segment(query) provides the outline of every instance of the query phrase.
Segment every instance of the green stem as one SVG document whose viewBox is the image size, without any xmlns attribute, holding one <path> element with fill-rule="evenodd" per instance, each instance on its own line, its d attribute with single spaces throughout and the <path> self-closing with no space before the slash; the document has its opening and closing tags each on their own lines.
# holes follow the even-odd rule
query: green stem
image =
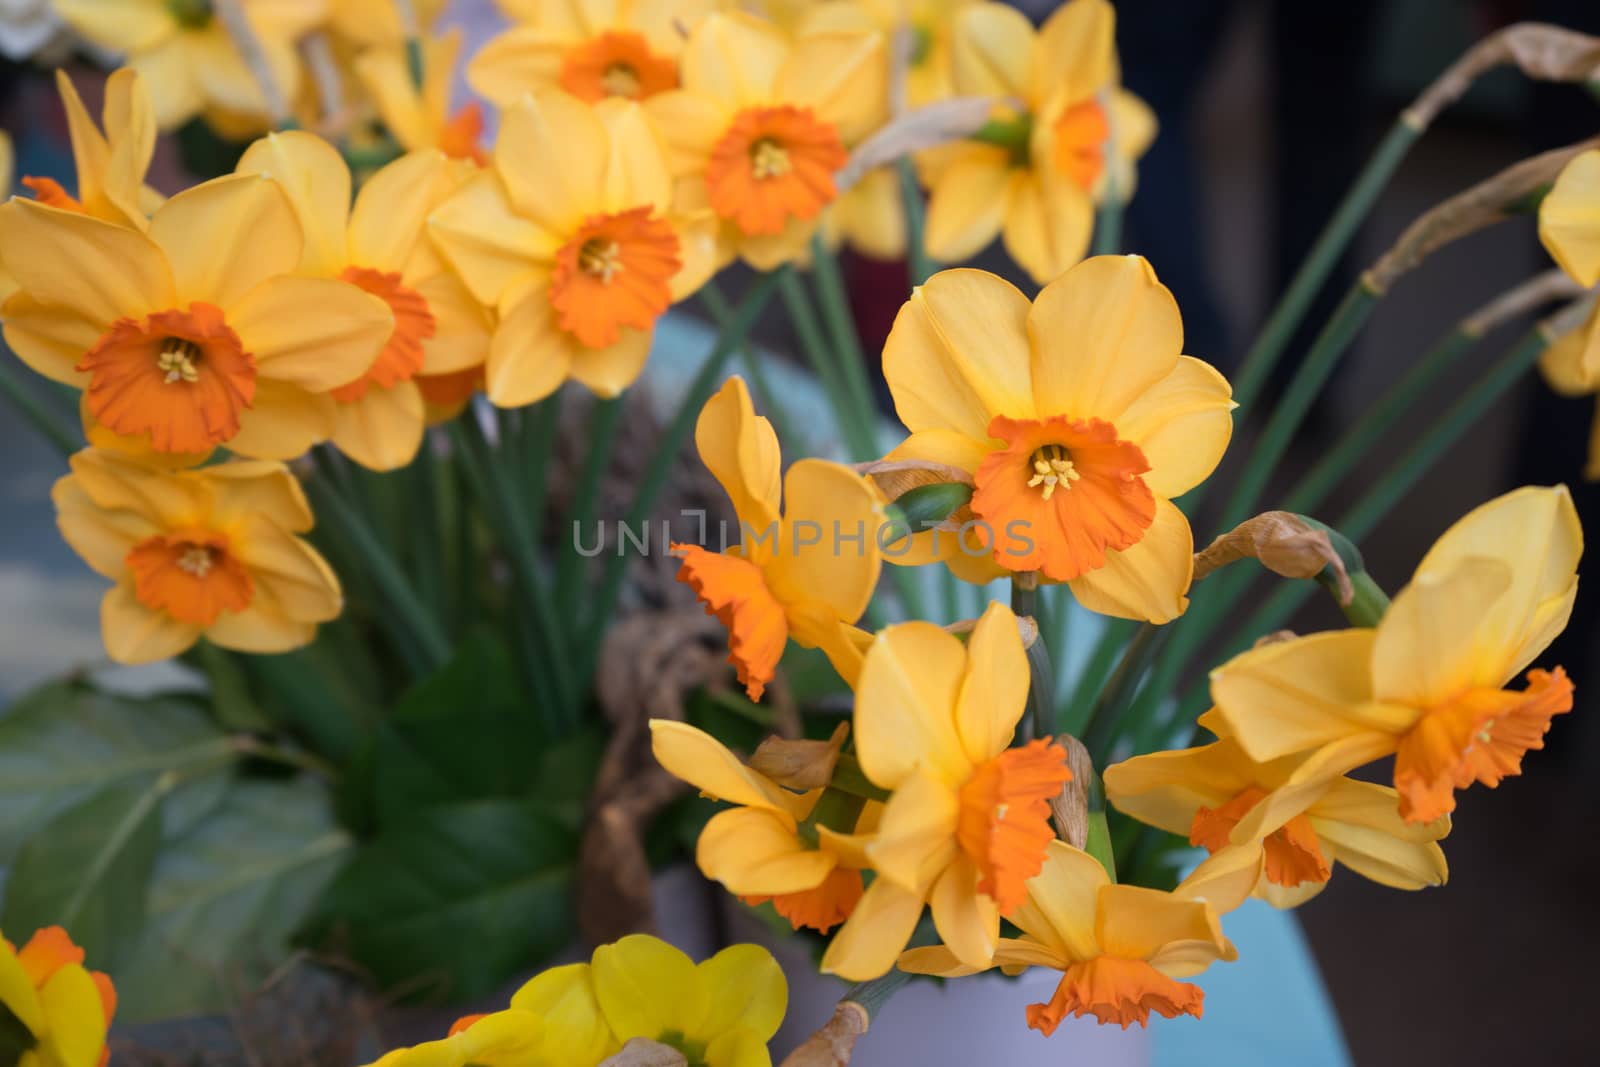
<svg viewBox="0 0 1600 1067">
<path fill-rule="evenodd" d="M 833 788 L 870 800 L 883 801 L 888 799 L 889 793 L 874 784 L 863 772 L 856 756 L 848 752 L 839 754 L 829 785 Z"/>
<path fill-rule="evenodd" d="M 1067 721 L 1064 725 L 1065 732 L 1079 736 L 1087 724 L 1091 708 L 1116 660 L 1119 649 L 1133 636 L 1136 624 L 1126 620 L 1108 618 L 1084 668 L 1073 688 L 1067 702 Z"/>
<path fill-rule="evenodd" d="M 1246 518 L 1257 504 L 1313 403 L 1342 357 L 1378 302 L 1380 295 L 1359 282 L 1345 298 L 1317 338 L 1249 453 L 1249 460 L 1225 508 L 1219 524 L 1223 530 L 1230 530 Z"/>
<path fill-rule="evenodd" d="M 1130 725 L 1119 712 L 1129 710 L 1130 701 L 1156 647 L 1159 635 L 1166 631 L 1152 623 L 1143 623 L 1126 647 L 1114 672 L 1098 696 L 1082 732 L 1084 744 L 1094 765 L 1098 767 L 1106 766 L 1118 734 L 1118 727 Z"/>
<path fill-rule="evenodd" d="M 21 414 L 26 421 L 64 456 L 70 456 L 84 446 L 79 435 L 70 429 L 64 414 L 54 409 L 34 392 L 15 372 L 15 366 L 0 352 L 0 392 Z"/>
<path fill-rule="evenodd" d="M 435 618 L 444 618 L 446 605 L 444 573 L 445 559 L 443 524 L 445 513 L 439 479 L 439 460 L 433 448 L 432 433 L 426 433 L 413 467 L 413 491 L 408 494 L 411 513 L 411 529 L 414 564 L 417 570 L 419 595 Z"/>
<path fill-rule="evenodd" d="M 808 362 L 827 396 L 852 460 L 861 461 L 873 458 L 874 445 L 855 416 L 850 397 L 832 358 L 816 312 L 800 278 L 790 270 L 780 271 L 779 290 Z"/>
<path fill-rule="evenodd" d="M 795 431 L 787 409 L 770 385 L 761 356 L 753 344 L 740 345 L 740 359 L 763 410 L 770 419 L 780 440 L 786 448 L 801 448 L 805 443 Z M 719 331 L 727 329 L 732 317 L 733 310 L 726 297 L 715 284 L 714 280 L 706 283 L 698 294 Z"/>
<path fill-rule="evenodd" d="M 1056 719 L 1054 701 L 1055 684 L 1047 644 L 1041 633 L 1027 652 L 1030 675 L 1028 698 L 1032 738 L 1052 738 L 1056 732 Z M 1037 586 L 1028 586 L 1014 576 L 1011 583 L 1011 609 L 1018 618 L 1028 617 L 1038 624 L 1039 599 Z"/>
<path fill-rule="evenodd" d="M 818 292 L 824 320 L 843 369 L 843 377 L 847 391 L 856 406 L 857 415 L 864 423 L 868 454 L 857 458 L 864 460 L 878 456 L 878 408 L 866 370 L 866 360 L 836 256 L 819 234 L 812 241 L 813 263 L 812 273 Z"/>
<path fill-rule="evenodd" d="M 1316 296 L 1358 232 L 1376 200 L 1421 132 L 1402 120 L 1395 123 L 1344 198 L 1285 291 L 1241 365 L 1233 383 L 1235 400 L 1247 410 L 1257 397 Z"/>
<path fill-rule="evenodd" d="M 876 1017 L 883 1007 L 897 991 L 911 981 L 913 977 L 910 973 L 894 969 L 875 979 L 853 986 L 841 999 L 841 1003 L 849 1002 L 860 1005 L 870 1020 Z"/>
<path fill-rule="evenodd" d="M 926 252 L 925 235 L 925 205 L 913 162 L 909 157 L 902 157 L 897 164 L 906 221 L 908 278 L 911 288 L 916 288 L 925 282 L 938 268 Z"/>
<path fill-rule="evenodd" d="M 701 409 L 723 377 L 728 360 L 743 343 L 781 278 L 790 274 L 786 268 L 762 276 L 737 305 L 729 327 L 725 328 L 680 402 L 676 414 L 661 435 L 625 520 L 630 529 L 638 529 L 646 520 L 700 414 Z M 580 649 L 583 666 L 580 677 L 591 677 L 627 573 L 627 558 L 619 544 L 618 554 L 608 559 L 602 582 L 593 599 L 593 607 Z"/>
<path fill-rule="evenodd" d="M 316 516 L 338 536 L 354 547 L 392 611 L 378 613 L 388 625 L 399 628 L 415 641 L 422 655 L 422 662 L 412 664 L 419 677 L 440 668 L 450 657 L 450 642 L 436 619 L 428 613 L 392 556 L 361 515 L 354 509 L 321 476 L 305 479 L 305 488 Z"/>
<path fill-rule="evenodd" d="M 600 486 L 610 465 L 624 409 L 624 401 L 620 397 L 595 400 L 588 429 L 587 453 L 578 481 L 571 514 L 572 540 L 568 541 L 565 531 L 560 531 L 558 540 L 564 545 L 576 544 L 579 537 L 595 523 Z M 574 551 L 569 554 L 564 552 L 557 577 L 555 601 L 560 618 L 575 618 L 580 606 L 578 602 L 586 561 Z"/>
<path fill-rule="evenodd" d="M 547 508 L 549 477 L 556 441 L 560 431 L 561 395 L 559 390 L 537 404 L 522 411 L 522 431 L 519 451 L 522 469 L 520 481 L 525 490 L 530 542 L 536 545 L 542 543 Z M 518 457 L 512 456 L 508 462 L 515 464 Z M 510 476 L 515 480 L 517 476 L 514 469 Z"/>
<path fill-rule="evenodd" d="M 1125 202 L 1118 192 L 1114 179 L 1108 174 L 1107 184 L 1097 211 L 1091 251 L 1091 255 L 1107 255 L 1120 253 L 1122 245 L 1122 226 L 1125 207 Z"/>
</svg>

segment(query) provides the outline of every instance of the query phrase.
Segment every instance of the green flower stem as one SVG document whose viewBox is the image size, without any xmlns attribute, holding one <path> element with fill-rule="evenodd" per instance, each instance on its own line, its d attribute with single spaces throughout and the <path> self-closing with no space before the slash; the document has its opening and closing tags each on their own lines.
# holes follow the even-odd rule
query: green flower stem
<svg viewBox="0 0 1600 1067">
<path fill-rule="evenodd" d="M 869 800 L 887 801 L 889 793 L 872 783 L 861 769 L 858 758 L 853 754 L 847 752 L 839 754 L 830 783 L 832 788 Z"/>
<path fill-rule="evenodd" d="M 1219 524 L 1221 529 L 1230 530 L 1249 516 L 1289 447 L 1312 404 L 1381 297 L 1362 281 L 1352 288 L 1314 343 L 1250 452 L 1248 462 L 1228 501 Z"/>
<path fill-rule="evenodd" d="M 549 474 L 560 429 L 562 393 L 558 390 L 540 402 L 521 411 L 521 427 L 517 442 L 506 462 L 510 465 L 509 478 L 524 491 L 526 511 L 528 518 L 530 542 L 535 545 L 542 544 L 547 509 Z M 502 450 L 511 442 L 502 441 Z"/>
<path fill-rule="evenodd" d="M 1091 251 L 1091 255 L 1106 255 L 1120 252 L 1122 245 L 1122 223 L 1126 204 L 1117 187 L 1114 170 L 1108 170 L 1106 183 L 1102 193 L 1102 200 L 1097 209 Z"/>
<path fill-rule="evenodd" d="M 812 274 L 819 296 L 824 320 L 843 369 L 842 376 L 847 390 L 866 429 L 869 454 L 860 459 L 876 458 L 878 454 L 878 407 L 867 375 L 865 353 L 862 347 L 836 256 L 819 234 L 812 241 L 813 263 Z"/>
<path fill-rule="evenodd" d="M 1077 679 L 1067 703 L 1067 721 L 1063 725 L 1063 731 L 1077 736 L 1081 735 L 1088 723 L 1092 708 L 1108 676 L 1117 660 L 1118 653 L 1135 632 L 1136 624 L 1128 620 L 1107 619 L 1103 629 L 1091 652 L 1082 674 Z"/>
<path fill-rule="evenodd" d="M 610 466 L 624 411 L 624 399 L 616 398 L 596 398 L 591 411 L 591 419 L 587 432 L 587 451 L 574 496 L 569 526 L 574 529 L 573 539 L 569 540 L 566 531 L 558 531 L 558 541 L 565 548 L 575 544 L 578 534 L 594 526 L 601 482 Z M 563 550 L 556 584 L 555 603 L 560 619 L 577 617 L 586 561 L 574 549 L 570 552 Z"/>
<path fill-rule="evenodd" d="M 863 461 L 872 458 L 876 450 L 869 428 L 861 425 L 840 373 L 829 353 L 829 347 L 816 312 L 800 278 L 791 270 L 780 271 L 780 292 L 808 363 L 823 389 L 839 424 L 839 429 L 852 460 Z"/>
<path fill-rule="evenodd" d="M 74 431 L 64 414 L 37 395 L 16 372 L 16 365 L 0 351 L 0 392 L 35 430 L 54 446 L 64 456 L 69 456 L 83 447 L 80 434 Z"/>
<path fill-rule="evenodd" d="M 770 419 L 780 440 L 786 448 L 798 448 L 805 443 L 796 433 L 786 407 L 771 387 L 760 355 L 752 344 L 746 343 L 740 347 L 740 359 L 763 410 Z M 732 318 L 733 310 L 726 297 L 711 279 L 703 286 L 698 295 L 719 330 L 726 330 Z"/>
<path fill-rule="evenodd" d="M 1241 364 L 1233 383 L 1235 400 L 1247 410 L 1253 403 L 1338 261 L 1354 239 L 1378 197 L 1422 131 L 1401 119 L 1391 128 L 1316 241 Z"/>
<path fill-rule="evenodd" d="M 322 476 L 305 479 L 304 485 L 316 516 L 332 535 L 353 547 L 391 610 L 378 613 L 387 626 L 402 631 L 419 650 L 421 661 L 412 664 L 416 676 L 426 675 L 444 665 L 450 654 L 451 644 L 436 618 L 429 614 L 395 560 L 361 515 Z"/>
<path fill-rule="evenodd" d="M 444 576 L 445 558 L 443 525 L 446 512 L 444 508 L 438 469 L 440 461 L 434 451 L 432 433 L 425 433 L 419 452 L 411 467 L 410 478 L 413 484 L 406 500 L 411 513 L 410 532 L 419 596 L 434 618 L 444 618 L 446 601 Z"/>
<path fill-rule="evenodd" d="M 1390 606 L 1390 599 L 1365 570 L 1348 575 L 1354 592 L 1349 604 L 1340 603 L 1341 609 L 1352 626 L 1371 628 L 1379 624 Z M 1337 599 L 1338 593 L 1335 584 L 1333 591 Z M 1319 584 L 1329 585 L 1319 577 Z"/>
<path fill-rule="evenodd" d="M 1028 698 L 1032 738 L 1052 738 L 1056 732 L 1055 683 L 1048 645 L 1041 626 L 1037 638 L 1027 652 L 1030 675 Z M 1039 626 L 1039 597 L 1037 585 L 1027 585 L 1019 577 L 1013 577 L 1011 584 L 1011 608 L 1016 617 L 1029 617 Z"/>
<path fill-rule="evenodd" d="M 908 157 L 903 157 L 897 163 L 906 223 L 908 278 L 911 289 L 923 284 L 938 268 L 927 252 L 925 240 L 926 219 L 924 202 L 913 161 Z"/>
<path fill-rule="evenodd" d="M 755 322 L 788 270 L 784 268 L 761 277 L 737 304 L 732 317 L 687 390 L 674 417 L 661 435 L 625 520 L 629 528 L 637 530 L 649 518 L 650 512 L 695 424 L 703 406 L 722 379 L 728 360 L 745 342 Z M 608 558 L 602 581 L 593 599 L 593 607 L 578 651 L 582 658 L 579 678 L 592 678 L 601 645 L 620 596 L 627 571 L 627 557 L 619 548 L 618 554 Z"/>
<path fill-rule="evenodd" d="M 1101 691 L 1082 730 L 1083 742 L 1095 767 L 1106 766 L 1119 735 L 1127 733 L 1129 712 L 1133 710 L 1132 699 L 1151 659 L 1164 640 L 1165 628 L 1143 622 L 1127 645 L 1114 672 Z"/>
<path fill-rule="evenodd" d="M 896 992 L 912 980 L 913 974 L 894 969 L 877 978 L 854 986 L 842 997 L 840 1003 L 853 1003 L 859 1005 L 865 1012 L 869 1021 L 875 1017 Z"/>
</svg>

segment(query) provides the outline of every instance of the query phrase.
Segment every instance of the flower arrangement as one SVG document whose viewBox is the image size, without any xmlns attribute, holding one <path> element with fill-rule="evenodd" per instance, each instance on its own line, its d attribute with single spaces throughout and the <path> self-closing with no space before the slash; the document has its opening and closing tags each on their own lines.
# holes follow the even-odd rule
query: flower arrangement
<svg viewBox="0 0 1600 1067">
<path fill-rule="evenodd" d="M 785 1064 L 847 1064 L 881 1005 L 913 976 L 1050 971 L 1054 993 L 994 1023 L 1052 1033 L 1070 1016 L 1126 1027 L 1205 1010 L 1193 975 L 1235 957 L 1227 915 L 1252 896 L 1289 909 L 1322 891 L 1338 866 L 1397 890 L 1443 885 L 1455 792 L 1513 777 L 1575 692 L 1562 666 L 1534 666 L 1571 614 L 1583 533 L 1565 487 L 1522 487 L 1450 524 L 1392 599 L 1367 573 L 1355 544 L 1535 364 L 1558 392 L 1600 392 L 1600 149 L 1590 142 L 1527 160 L 1429 211 L 1359 279 L 1269 409 L 1256 406 L 1293 333 L 1408 149 L 1481 72 L 1508 64 L 1537 79 L 1600 85 L 1600 42 L 1549 26 L 1518 24 L 1477 46 L 1401 115 L 1232 378 L 1185 350 L 1182 313 L 1151 262 L 1122 251 L 1120 217 L 1156 120 L 1119 82 L 1112 3 L 1069 0 L 1038 29 L 1003 3 L 502 1 L 509 28 L 469 55 L 431 2 L 55 1 L 51 12 L 85 41 L 119 56 L 98 124 L 59 71 L 75 173 L 34 177 L 0 208 L 0 323 L 11 354 L 0 367 L 5 396 L 64 456 L 51 496 L 62 538 L 107 585 L 100 618 L 106 656 L 123 665 L 177 659 L 205 677 L 205 690 L 130 697 L 83 676 L 42 687 L 0 716 L 0 926 L 31 941 L 0 947 L 0 1059 L 78 1067 L 105 1063 L 108 1024 L 214 1012 L 306 950 L 386 994 L 480 1002 L 542 966 L 511 998 L 378 1065 L 764 1065 L 793 980 L 764 947 L 735 944 L 698 963 L 648 931 L 650 866 L 682 851 L 753 914 L 816 941 L 820 971 L 858 983 Z M 1266 493 L 1308 410 L 1375 306 L 1445 243 L 1527 213 L 1558 266 L 1458 324 L 1268 511 Z M 1495 326 L 1559 305 L 1330 523 L 1311 515 L 1448 367 Z M 881 353 L 896 426 L 883 417 L 837 256 L 841 246 L 909 262 L 905 300 Z M 659 426 L 630 398 L 686 301 L 715 322 L 716 338 Z M 780 301 L 832 421 L 805 425 L 750 335 Z M 169 196 L 147 184 L 157 138 L 179 129 L 230 158 Z M 691 535 L 666 503 L 690 437 L 710 479 Z M 1305 636 L 1278 629 L 1317 586 L 1348 625 Z M 999 241 L 1036 288 L 956 265 Z M 1250 451 L 1227 455 L 1237 412 L 1262 422 Z M 591 962 L 551 965 L 577 933 L 594 946 Z M 1392 786 L 1350 775 L 1393 756 Z M 452 98 L 460 74 L 492 109 Z M 1245 600 L 1264 567 L 1273 594 Z"/>
</svg>

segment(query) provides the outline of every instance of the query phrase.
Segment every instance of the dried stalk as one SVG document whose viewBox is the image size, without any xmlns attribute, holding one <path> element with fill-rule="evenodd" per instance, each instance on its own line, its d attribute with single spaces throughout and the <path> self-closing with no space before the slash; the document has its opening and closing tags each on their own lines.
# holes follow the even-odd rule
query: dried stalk
<svg viewBox="0 0 1600 1067">
<path fill-rule="evenodd" d="M 1086 848 L 1089 832 L 1089 795 L 1095 772 L 1088 750 L 1075 736 L 1061 733 L 1054 740 L 1067 752 L 1067 763 L 1072 776 L 1058 795 L 1050 801 L 1057 837 L 1079 850 Z"/>
<path fill-rule="evenodd" d="M 1600 76 L 1600 39 L 1548 24 L 1525 22 L 1511 25 L 1489 36 L 1467 52 L 1429 87 L 1402 116 L 1402 122 L 1420 132 L 1428 127 L 1440 112 L 1463 96 L 1480 76 L 1497 67 L 1515 65 L 1528 77 L 1535 80 L 1558 82 L 1585 82 Z"/>
<path fill-rule="evenodd" d="M 283 127 L 291 121 L 291 112 L 282 87 L 278 84 L 261 39 L 250 22 L 241 0 L 215 0 L 214 12 L 260 88 L 266 107 L 266 112 L 273 125 Z"/>
<path fill-rule="evenodd" d="M 1429 255 L 1448 244 L 1510 217 L 1516 205 L 1553 183 L 1569 161 L 1581 153 L 1600 146 L 1600 137 L 1529 158 L 1433 208 L 1412 224 L 1363 277 L 1363 284 L 1376 295 L 1384 295 L 1398 278 L 1421 264 Z"/>
<path fill-rule="evenodd" d="M 1509 321 L 1517 319 L 1548 304 L 1579 297 L 1588 291 L 1559 269 L 1552 269 L 1529 280 L 1501 295 L 1461 322 L 1460 332 L 1478 339 Z"/>
<path fill-rule="evenodd" d="M 1593 312 L 1600 301 L 1596 296 L 1590 296 L 1576 301 L 1540 322 L 1537 328 L 1540 335 L 1549 343 L 1553 343 L 1581 327 Z"/>
<path fill-rule="evenodd" d="M 838 1003 L 832 1019 L 782 1061 L 781 1067 L 844 1067 L 850 1063 L 854 1047 L 858 1039 L 868 1031 L 871 1019 L 867 1008 L 855 1001 L 845 1000 Z"/>
<path fill-rule="evenodd" d="M 843 193 L 860 181 L 868 172 L 916 152 L 973 136 L 987 124 L 996 104 L 1016 104 L 1012 101 L 968 97 L 943 101 L 910 111 L 890 122 L 856 148 L 846 166 L 834 176 L 837 192 Z"/>
</svg>

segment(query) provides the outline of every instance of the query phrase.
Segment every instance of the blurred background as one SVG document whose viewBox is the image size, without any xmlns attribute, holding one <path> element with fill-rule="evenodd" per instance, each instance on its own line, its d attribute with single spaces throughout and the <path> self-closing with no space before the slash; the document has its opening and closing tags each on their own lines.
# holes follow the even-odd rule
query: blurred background
<svg viewBox="0 0 1600 1067">
<path fill-rule="evenodd" d="M 1127 218 L 1126 249 L 1146 255 L 1183 307 L 1190 352 L 1230 371 L 1343 191 L 1400 109 L 1470 43 L 1510 20 L 1538 18 L 1600 35 L 1597 0 L 1343 0 L 1117 0 L 1125 84 L 1157 110 L 1163 131 L 1141 166 L 1139 191 Z M 1558 992 L 1592 985 L 1590 950 L 1600 932 L 1586 889 L 1600 877 L 1600 854 L 1590 833 L 1600 802 L 1587 780 L 1600 755 L 1588 663 L 1600 607 L 1600 588 L 1580 592 L 1573 625 L 1548 658 L 1563 663 L 1579 685 L 1575 713 L 1557 719 L 1544 749 L 1527 757 L 1524 777 L 1462 794 L 1447 849 L 1452 883 L 1446 892 L 1397 893 L 1346 875 L 1298 912 L 1357 1064 L 1467 1062 L 1592 1062 L 1594 1026 Z M 79 665 L 101 663 L 96 612 L 103 586 L 56 537 L 47 490 L 62 468 L 50 449 L 7 414 L 0 426 L 0 698 Z M 1390 592 L 1399 588 L 1434 537 L 1468 509 L 1517 484 L 1567 482 L 1590 530 L 1600 530 L 1600 492 L 1582 480 L 1594 401 L 1558 399 L 1532 375 L 1473 431 L 1363 545 L 1372 575 Z M 1600 123 L 1597 103 L 1572 87 L 1536 87 L 1505 71 L 1491 77 L 1437 123 L 1410 155 L 1310 325 L 1319 325 L 1344 289 L 1420 212 L 1531 153 L 1593 135 Z M 1303 467 L 1458 319 L 1549 265 L 1530 217 L 1513 221 L 1455 245 L 1400 282 L 1333 379 L 1299 438 L 1286 476 Z M 0 124 L 17 139 L 19 174 L 67 172 L 65 123 L 49 80 L 10 64 L 0 68 Z M 862 326 L 881 339 L 904 297 L 904 268 L 856 259 L 848 264 Z M 1518 322 L 1485 339 L 1408 421 L 1414 427 L 1434 417 L 1528 326 Z M 1407 438 L 1404 428 L 1323 510 L 1336 516 Z M 1301 632 L 1340 624 L 1332 607 L 1319 598 L 1290 624 Z M 482 33 L 488 0 L 466 0 L 450 16 Z M 1254 412 L 1241 411 L 1234 458 L 1250 449 Z M 95 68 L 83 64 L 73 74 L 98 111 Z M 158 170 L 156 184 L 170 187 L 177 162 L 168 145 Z M 980 264 L 1024 281 L 996 250 Z M 1195 520 L 1198 541 L 1215 534 L 1204 511 Z M 1057 5 L 1018 0 L 1037 19 Z M 1291 347 L 1290 366 L 1310 341 L 1309 331 Z M 767 340 L 782 348 L 781 326 Z"/>
</svg>

